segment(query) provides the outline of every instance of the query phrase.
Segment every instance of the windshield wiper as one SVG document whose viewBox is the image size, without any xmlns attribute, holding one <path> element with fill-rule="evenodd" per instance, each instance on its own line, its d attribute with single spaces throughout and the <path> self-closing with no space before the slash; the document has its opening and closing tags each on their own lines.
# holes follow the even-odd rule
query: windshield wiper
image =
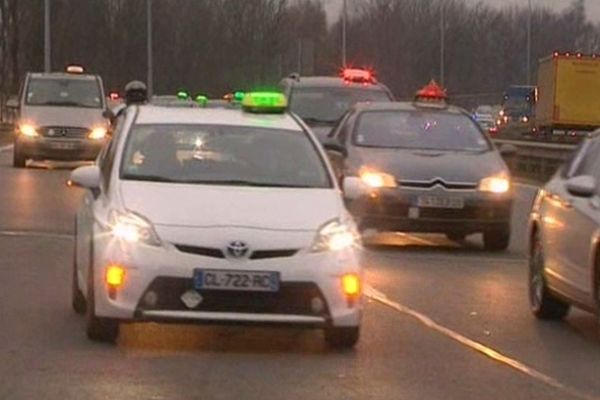
<svg viewBox="0 0 600 400">
<path fill-rule="evenodd" d="M 308 124 L 326 124 L 328 125 L 335 124 L 339 121 L 337 119 L 335 120 L 331 120 L 315 118 L 302 118 L 304 122 L 305 122 Z"/>
<path fill-rule="evenodd" d="M 262 187 L 287 188 L 316 188 L 315 186 L 295 184 L 272 183 L 266 182 L 261 182 L 245 180 L 190 180 L 180 181 L 180 183 L 191 184 L 223 185 L 224 186 L 239 186 Z"/>
<path fill-rule="evenodd" d="M 157 175 L 141 175 L 131 174 L 127 174 L 122 176 L 122 179 L 127 180 L 132 180 L 145 181 L 154 182 L 177 183 L 185 183 L 183 182 L 166 177 Z"/>
</svg>

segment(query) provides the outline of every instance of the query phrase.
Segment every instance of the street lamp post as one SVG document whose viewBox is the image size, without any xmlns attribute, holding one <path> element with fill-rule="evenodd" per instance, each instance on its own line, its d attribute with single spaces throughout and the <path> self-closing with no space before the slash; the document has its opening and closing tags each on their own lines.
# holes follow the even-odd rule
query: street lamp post
<svg viewBox="0 0 600 400">
<path fill-rule="evenodd" d="M 148 96 L 151 96 L 153 93 L 153 41 L 152 16 L 152 0 L 147 0 L 147 58 L 147 86 Z"/>
<path fill-rule="evenodd" d="M 531 59 L 532 53 L 531 55 L 532 47 L 532 4 L 531 0 L 528 0 L 528 6 L 527 29 L 527 50 L 526 59 L 526 75 L 527 73 L 526 79 L 527 85 L 531 85 Z"/>
<path fill-rule="evenodd" d="M 444 0 L 440 0 L 440 83 L 443 87 L 445 84 L 445 46 L 446 24 L 446 12 L 444 4 Z"/>
<path fill-rule="evenodd" d="M 347 11 L 347 0 L 343 0 L 342 19 L 342 67 L 346 68 L 347 64 L 347 20 L 348 16 Z"/>
<path fill-rule="evenodd" d="M 51 21 L 50 0 L 45 0 L 44 17 L 44 72 L 51 72 L 51 32 L 50 27 Z"/>
</svg>

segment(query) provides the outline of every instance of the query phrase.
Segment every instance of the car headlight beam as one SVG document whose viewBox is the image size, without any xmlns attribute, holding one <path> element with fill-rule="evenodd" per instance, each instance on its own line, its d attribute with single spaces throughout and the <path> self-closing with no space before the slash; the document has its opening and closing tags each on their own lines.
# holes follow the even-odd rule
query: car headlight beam
<svg viewBox="0 0 600 400">
<path fill-rule="evenodd" d="M 39 135 L 36 128 L 32 125 L 28 124 L 24 124 L 19 126 L 19 131 L 21 135 L 32 138 L 33 137 L 38 137 Z"/>
<path fill-rule="evenodd" d="M 380 188 L 390 188 L 397 187 L 396 178 L 392 175 L 387 173 L 374 170 L 368 168 L 364 168 L 359 171 L 359 176 L 363 183 L 370 187 L 375 189 Z"/>
<path fill-rule="evenodd" d="M 107 129 L 103 127 L 97 127 L 93 129 L 92 130 L 88 136 L 89 139 L 99 140 L 104 139 L 107 135 Z"/>
<path fill-rule="evenodd" d="M 501 175 L 497 176 L 492 176 L 485 178 L 480 181 L 479 188 L 480 191 L 498 194 L 502 194 L 508 192 L 511 186 L 510 180 L 508 177 Z"/>
<path fill-rule="evenodd" d="M 128 243 L 142 243 L 154 246 L 160 245 L 160 240 L 154 229 L 153 225 L 147 220 L 141 216 L 131 212 L 125 213 L 114 211 L 112 211 L 109 218 L 109 225 L 111 234 L 118 239 Z"/>
<path fill-rule="evenodd" d="M 353 227 L 341 222 L 335 220 L 324 225 L 318 232 L 312 247 L 312 252 L 331 251 L 340 251 L 355 245 L 357 242 L 358 235 Z"/>
</svg>

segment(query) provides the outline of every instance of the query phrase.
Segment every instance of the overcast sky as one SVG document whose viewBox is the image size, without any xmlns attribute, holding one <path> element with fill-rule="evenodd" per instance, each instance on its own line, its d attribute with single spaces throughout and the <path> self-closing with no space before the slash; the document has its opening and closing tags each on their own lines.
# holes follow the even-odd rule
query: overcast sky
<svg viewBox="0 0 600 400">
<path fill-rule="evenodd" d="M 600 0 L 586 0 L 586 5 L 588 17 L 592 20 L 600 22 Z M 573 1 L 571 0 L 532 0 L 534 5 L 545 5 L 553 8 L 559 11 L 563 10 L 566 7 Z M 328 12 L 331 18 L 335 18 L 341 7 L 343 0 L 323 0 L 327 4 Z M 493 5 L 501 6 L 510 3 L 510 2 L 518 4 L 526 4 L 526 0 L 466 0 L 475 3 L 479 1 Z M 359 1 L 361 0 L 354 0 Z"/>
</svg>

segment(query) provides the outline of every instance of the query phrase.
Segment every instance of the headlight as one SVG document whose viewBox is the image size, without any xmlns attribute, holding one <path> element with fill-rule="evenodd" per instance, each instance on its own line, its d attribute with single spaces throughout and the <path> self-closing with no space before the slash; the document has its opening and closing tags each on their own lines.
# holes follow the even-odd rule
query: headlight
<svg viewBox="0 0 600 400">
<path fill-rule="evenodd" d="M 30 137 L 38 137 L 39 135 L 35 127 L 31 125 L 27 124 L 25 124 L 19 126 L 19 131 L 23 136 Z"/>
<path fill-rule="evenodd" d="M 318 233 L 313 244 L 312 249 L 313 252 L 331 251 L 339 251 L 345 249 L 354 245 L 357 241 L 358 236 L 354 227 L 336 220 L 328 223 L 323 226 Z"/>
<path fill-rule="evenodd" d="M 527 116 L 523 116 L 521 119 L 522 122 L 525 123 L 529 122 L 529 118 Z"/>
<path fill-rule="evenodd" d="M 94 128 L 88 136 L 89 139 L 93 139 L 98 140 L 103 139 L 106 137 L 107 133 L 107 129 L 103 127 L 96 127 L 98 128 Z"/>
<path fill-rule="evenodd" d="M 495 193 L 500 194 L 508 192 L 510 189 L 510 181 L 507 177 L 503 176 L 491 176 L 493 177 L 488 177 L 481 180 L 479 186 L 479 190 L 485 192 Z"/>
<path fill-rule="evenodd" d="M 372 188 L 390 188 L 397 187 L 396 179 L 393 175 L 386 173 L 364 168 L 359 171 L 359 175 L 362 181 L 368 186 Z"/>
<path fill-rule="evenodd" d="M 147 220 L 141 216 L 131 212 L 123 213 L 116 211 L 112 211 L 109 216 L 110 232 L 116 238 L 129 243 L 143 243 L 154 246 L 160 245 L 160 241 L 150 221 Z"/>
</svg>

